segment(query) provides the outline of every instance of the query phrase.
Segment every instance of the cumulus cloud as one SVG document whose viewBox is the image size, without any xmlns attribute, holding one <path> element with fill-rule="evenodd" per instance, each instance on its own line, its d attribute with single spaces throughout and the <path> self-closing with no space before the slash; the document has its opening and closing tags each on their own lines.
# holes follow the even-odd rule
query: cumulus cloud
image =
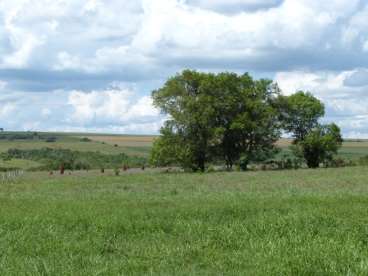
<svg viewBox="0 0 368 276">
<path fill-rule="evenodd" d="M 336 122 L 343 130 L 345 137 L 357 138 L 362 137 L 368 137 L 368 89 L 366 80 L 362 76 L 366 77 L 365 73 L 367 69 L 358 69 L 356 70 L 348 71 L 336 73 L 337 72 L 305 72 L 301 71 L 297 72 L 281 72 L 276 74 L 275 80 L 285 94 L 290 94 L 299 90 L 310 91 L 325 103 L 327 114 L 325 122 Z"/>
<path fill-rule="evenodd" d="M 126 89 L 121 89 L 114 88 L 102 91 L 94 91 L 90 92 L 74 91 L 70 92 L 68 99 L 68 104 L 72 106 L 73 111 L 69 119 L 71 122 L 83 125 L 91 124 L 96 125 L 119 125 L 129 123 L 129 122 L 142 123 L 152 122 L 152 119 L 157 119 L 159 112 L 153 107 L 151 98 L 147 96 L 142 97 L 134 101 L 133 92 Z"/>
<path fill-rule="evenodd" d="M 5 81 L 1 81 L 0 79 L 0 90 L 6 89 L 5 88 L 7 84 Z"/>
<path fill-rule="evenodd" d="M 120 132 L 139 133 L 144 134 L 157 133 L 163 121 L 164 117 L 153 107 L 151 98 L 147 96 L 139 96 L 133 89 L 112 86 L 104 90 L 82 91 L 73 90 L 71 91 L 58 91 L 35 93 L 20 92 L 15 94 L 10 92 L 7 92 L 0 95 L 0 118 L 5 129 L 33 130 L 46 130 L 57 131 L 61 130 L 78 131 L 99 131 L 107 133 Z"/>
<path fill-rule="evenodd" d="M 4 114 L 13 114 L 13 122 L 8 126 L 16 129 L 25 128 L 24 122 L 34 117 L 34 124 L 28 123 L 28 127 L 50 128 L 54 123 L 65 129 L 86 128 L 101 129 L 106 122 L 113 131 L 131 130 L 135 131 L 147 124 L 153 125 L 153 121 L 145 121 L 153 112 L 149 107 L 148 93 L 154 88 L 162 84 L 167 77 L 184 68 L 212 71 L 230 70 L 241 73 L 248 71 L 257 76 L 276 77 L 287 93 L 291 93 L 300 88 L 307 88 L 323 99 L 330 100 L 328 112 L 332 116 L 356 116 L 346 118 L 346 130 L 350 132 L 364 129 L 364 103 L 360 101 L 367 85 L 368 43 L 368 3 L 360 0 L 184 0 L 34 0 L 1 0 L 0 5 L 0 90 L 4 110 L 7 104 L 14 105 L 13 95 L 21 95 L 25 102 L 34 102 L 38 110 L 19 102 L 12 110 L 9 106 Z M 140 90 L 131 94 L 124 90 L 105 89 L 113 81 L 135 84 Z M 128 127 L 124 118 L 134 117 L 138 112 L 141 122 Z M 57 112 L 45 103 L 64 107 L 69 113 Z M 18 104 L 25 108 L 24 115 L 16 114 Z M 351 102 L 349 107 L 342 107 L 345 98 Z M 116 101 L 121 107 L 114 105 Z"/>
<path fill-rule="evenodd" d="M 70 107 L 70 112 L 66 117 L 65 123 L 80 129 L 95 129 L 104 130 L 104 132 L 116 132 L 143 133 L 157 133 L 161 125 L 164 118 L 162 117 L 157 109 L 153 107 L 152 99 L 149 96 L 137 97 L 134 91 L 125 88 L 114 87 L 101 91 L 92 91 L 88 92 L 78 91 L 71 91 L 68 96 L 68 101 L 67 103 Z"/>
<path fill-rule="evenodd" d="M 345 79 L 344 84 L 344 85 L 353 87 L 368 86 L 368 69 L 357 69 L 359 70 L 355 70 L 349 77 Z"/>
</svg>

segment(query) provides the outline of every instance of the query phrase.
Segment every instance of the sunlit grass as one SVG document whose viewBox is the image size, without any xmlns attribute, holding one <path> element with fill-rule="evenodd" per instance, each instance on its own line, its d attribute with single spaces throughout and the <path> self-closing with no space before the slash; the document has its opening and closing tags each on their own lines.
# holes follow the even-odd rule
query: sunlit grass
<svg viewBox="0 0 368 276">
<path fill-rule="evenodd" d="M 0 275 L 40 274 L 63 275 L 142 275 L 146 274 L 173 275 L 304 275 L 353 274 L 364 275 L 368 273 L 368 169 L 363 167 L 352 168 L 266 172 L 195 174 L 163 174 L 159 173 L 125 174 L 118 176 L 83 173 L 77 175 L 49 176 L 45 173 L 28 173 L 16 184 L 0 185 Z"/>
</svg>

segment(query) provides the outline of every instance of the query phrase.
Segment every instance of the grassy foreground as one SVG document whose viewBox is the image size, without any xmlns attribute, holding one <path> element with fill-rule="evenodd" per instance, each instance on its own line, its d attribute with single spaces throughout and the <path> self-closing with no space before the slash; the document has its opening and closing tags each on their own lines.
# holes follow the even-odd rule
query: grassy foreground
<svg viewBox="0 0 368 276">
<path fill-rule="evenodd" d="M 354 167 L 352 168 L 288 171 L 202 174 L 176 174 L 148 173 L 113 176 L 80 175 L 48 176 L 43 173 L 28 173 L 15 184 L 0 184 L 0 275 L 140 275 L 144 274 L 167 275 L 237 275 L 241 274 L 256 275 L 359 274 L 365 276 L 368 272 L 368 168 Z"/>
</svg>

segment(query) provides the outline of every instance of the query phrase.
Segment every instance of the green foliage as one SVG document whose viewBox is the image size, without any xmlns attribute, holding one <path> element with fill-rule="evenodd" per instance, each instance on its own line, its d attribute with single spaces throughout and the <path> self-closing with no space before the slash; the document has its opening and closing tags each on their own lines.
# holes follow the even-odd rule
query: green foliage
<svg viewBox="0 0 368 276">
<path fill-rule="evenodd" d="M 171 165 L 180 165 L 185 168 L 193 168 L 192 157 L 189 146 L 183 141 L 183 137 L 181 136 L 173 130 L 173 126 L 171 125 L 171 121 L 167 121 L 164 126 L 161 130 L 161 137 L 155 140 L 152 147 L 150 161 L 151 165 L 158 167 L 163 167 Z"/>
<path fill-rule="evenodd" d="M 167 81 L 165 85 L 152 93 L 154 104 L 164 113 L 168 114 L 170 118 L 161 130 L 161 136 L 154 144 L 151 157 L 151 163 L 159 165 L 177 164 L 185 168 L 204 171 L 206 163 L 216 160 L 224 161 L 230 169 L 234 163 L 238 162 L 241 154 L 246 154 L 250 160 L 265 159 L 274 153 L 274 144 L 280 137 L 279 115 L 275 100 L 278 95 L 278 88 L 268 80 L 253 80 L 248 74 L 240 75 L 231 73 L 209 74 L 186 70 Z"/>
<path fill-rule="evenodd" d="M 287 132 L 292 133 L 297 142 L 303 140 L 308 134 L 311 131 L 318 126 L 318 120 L 325 114 L 324 105 L 316 98 L 312 94 L 308 92 L 300 91 L 290 96 L 281 96 L 278 100 L 278 104 L 280 108 L 280 116 L 283 123 L 283 127 Z"/>
<path fill-rule="evenodd" d="M 2 132 L 4 133 L 0 133 L 0 140 L 17 141 L 22 141 L 40 140 L 44 140 L 47 142 L 55 142 L 57 139 L 57 137 L 53 136 L 48 135 L 50 134 L 40 134 L 36 132 L 30 133 L 32 132 Z"/>
<path fill-rule="evenodd" d="M 309 168 L 315 168 L 319 167 L 320 163 L 331 161 L 336 154 L 338 150 L 342 144 L 342 139 L 339 127 L 335 124 L 329 124 L 331 125 L 319 126 L 308 133 L 304 138 L 304 139 L 295 144 L 294 150 L 297 156 L 303 156 Z"/>
<path fill-rule="evenodd" d="M 177 144 L 173 150 L 180 150 L 173 154 L 178 156 L 175 160 L 179 161 L 181 166 L 186 168 L 189 166 L 191 169 L 204 171 L 206 162 L 210 160 L 209 152 L 211 145 L 211 141 L 214 137 L 214 117 L 215 113 L 212 102 L 211 91 L 211 86 L 214 75 L 210 74 L 200 73 L 194 71 L 186 70 L 181 74 L 169 79 L 161 89 L 153 91 L 152 95 L 155 106 L 161 109 L 162 112 L 169 114 L 171 118 L 165 125 L 161 132 L 162 136 L 167 135 L 169 136 L 168 140 L 174 139 Z M 154 147 L 160 145 L 160 148 L 169 145 L 165 142 L 160 143 L 156 143 Z M 163 152 L 165 151 L 155 149 L 154 155 L 159 151 Z M 165 150 L 167 152 L 172 150 Z M 159 156 L 166 156 L 162 154 Z"/>
<path fill-rule="evenodd" d="M 57 138 L 55 137 L 47 137 L 45 140 L 45 142 L 51 143 L 56 142 Z"/>
<path fill-rule="evenodd" d="M 365 156 L 360 158 L 358 162 L 360 165 L 368 166 L 368 155 Z"/>
<path fill-rule="evenodd" d="M 82 142 L 92 142 L 92 140 L 87 137 L 84 137 L 79 140 Z"/>
<path fill-rule="evenodd" d="M 102 166 L 106 168 L 114 168 L 123 164 L 126 164 L 133 167 L 139 167 L 146 163 L 146 159 L 142 157 L 136 157 L 128 156 L 122 153 L 117 155 L 107 154 L 103 154 L 99 152 L 88 152 L 74 151 L 67 149 L 63 149 L 41 148 L 43 149 L 24 150 L 14 149 L 10 149 L 5 153 L 1 154 L 3 158 L 13 158 L 37 161 L 45 165 L 37 169 L 44 170 L 58 170 L 63 163 L 65 169 L 72 170 L 84 170 L 100 168 Z"/>
<path fill-rule="evenodd" d="M 228 168 L 232 167 L 234 163 L 238 161 L 242 155 L 246 155 L 249 161 L 261 161 L 273 156 L 275 148 L 274 144 L 280 137 L 280 126 L 278 118 L 279 115 L 274 103 L 279 93 L 278 87 L 272 84 L 271 80 L 255 80 L 247 74 L 240 76 L 233 73 L 221 73 L 215 76 L 212 90 L 213 98 L 213 105 L 216 112 L 215 125 L 216 140 L 221 142 L 214 145 L 218 157 L 223 157 Z"/>
<path fill-rule="evenodd" d="M 319 119 L 325 114 L 324 105 L 318 99 L 308 92 L 300 91 L 290 96 L 282 96 L 276 101 L 280 109 L 280 120 L 282 121 L 283 127 L 286 131 L 292 134 L 295 139 L 291 148 L 297 158 L 303 158 L 306 162 L 307 166 L 311 168 L 317 168 L 322 163 L 333 165 L 333 158 L 342 144 L 342 139 L 339 127 L 335 124 L 325 125 L 319 125 Z M 338 165 L 336 161 L 334 165 Z"/>
<path fill-rule="evenodd" d="M 249 161 L 249 156 L 245 154 L 244 154 L 240 157 L 239 162 L 239 166 L 240 170 L 245 171 L 248 169 L 248 165 L 250 160 Z"/>
</svg>

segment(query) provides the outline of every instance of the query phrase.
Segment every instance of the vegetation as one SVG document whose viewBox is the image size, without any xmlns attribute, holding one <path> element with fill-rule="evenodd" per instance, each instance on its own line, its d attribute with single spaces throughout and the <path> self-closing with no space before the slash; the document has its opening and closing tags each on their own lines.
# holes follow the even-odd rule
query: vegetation
<svg viewBox="0 0 368 276">
<path fill-rule="evenodd" d="M 331 125 L 319 126 L 311 131 L 301 140 L 295 143 L 295 150 L 297 155 L 304 157 L 309 168 L 315 168 L 319 167 L 320 163 L 326 163 L 326 161 L 331 161 L 336 155 L 338 150 L 341 146 L 342 140 L 339 127 L 334 124 L 329 124 Z"/>
<path fill-rule="evenodd" d="M 0 185 L 1 275 L 47 275 L 153 275 L 317 275 L 366 275 L 368 259 L 366 207 L 368 203 L 367 169 L 360 167 L 349 168 L 267 172 L 191 174 L 127 174 L 117 177 L 113 173 L 102 175 L 92 172 L 61 176 L 48 176 L 44 173 L 26 173 L 17 183 Z"/>
<path fill-rule="evenodd" d="M 58 170 L 62 165 L 65 169 L 74 170 L 81 170 L 101 168 L 101 167 L 108 168 L 114 168 L 126 165 L 133 167 L 140 167 L 146 163 L 146 159 L 142 157 L 134 157 L 121 153 L 116 155 L 108 154 L 104 154 L 97 152 L 88 152 L 74 151 L 67 149 L 60 149 L 44 148 L 40 149 L 26 150 L 10 149 L 1 155 L 4 160 L 16 159 L 20 159 L 36 161 L 44 165 L 35 169 L 39 170 Z"/>
<path fill-rule="evenodd" d="M 336 155 L 338 150 L 342 144 L 342 139 L 340 129 L 336 124 L 324 125 L 319 124 L 319 119 L 325 114 L 324 106 L 319 100 L 309 93 L 305 93 L 300 91 L 295 94 L 288 97 L 282 95 L 279 100 L 281 108 L 280 116 L 284 129 L 293 135 L 294 139 L 292 148 L 296 156 L 304 159 L 309 168 L 317 168 L 322 163 L 330 162 Z"/>
<path fill-rule="evenodd" d="M 241 155 L 246 156 L 247 160 L 257 160 L 264 159 L 275 151 L 274 143 L 280 138 L 278 118 L 275 101 L 278 91 L 277 86 L 272 86 L 270 81 L 264 80 L 254 80 L 247 74 L 241 76 L 231 73 L 223 73 L 216 75 L 196 72 L 188 70 L 168 80 L 164 87 L 153 92 L 154 104 L 170 117 L 161 131 L 161 136 L 153 146 L 152 155 L 152 163 L 159 166 L 170 163 L 176 163 L 185 168 L 204 171 L 206 163 L 216 160 L 225 160 L 226 166 L 230 168 L 240 159 Z"/>
<path fill-rule="evenodd" d="M 56 142 L 47 143 L 45 139 L 33 138 L 35 139 L 0 139 L 0 152 L 5 152 L 13 148 L 25 150 L 37 149 L 41 149 L 46 147 L 56 149 L 69 149 L 75 151 L 81 151 L 85 152 L 98 151 L 104 154 L 112 154 L 114 155 L 122 153 L 132 156 L 148 157 L 149 155 L 154 137 L 123 135 L 103 135 L 95 134 L 86 136 L 79 133 L 44 133 L 38 132 L 38 135 L 42 137 L 56 137 Z M 16 135 L 19 137 L 22 135 L 29 135 L 31 132 L 6 132 L 3 134 L 12 135 Z M 91 140 L 90 142 L 85 141 L 85 139 L 81 140 L 83 138 L 87 138 Z M 114 141 L 112 143 L 108 142 L 110 138 Z M 119 144 L 119 147 L 114 147 L 114 144 Z"/>
<path fill-rule="evenodd" d="M 153 91 L 152 95 L 154 103 L 162 112 L 170 116 L 161 130 L 161 135 L 155 142 L 152 150 L 151 159 L 152 164 L 158 166 L 173 164 L 196 171 L 204 171 L 206 165 L 215 162 L 224 162 L 227 168 L 231 169 L 235 163 L 242 169 L 247 169 L 248 164 L 253 161 L 264 161 L 272 157 L 278 152 L 274 144 L 280 139 L 282 131 L 292 134 L 294 138 L 294 152 L 298 151 L 309 167 L 317 167 L 322 163 L 330 161 L 337 152 L 342 142 L 340 129 L 334 124 L 324 126 L 319 124 L 319 120 L 324 114 L 324 105 L 311 94 L 300 91 L 290 96 L 282 96 L 278 87 L 269 80 L 254 80 L 249 74 L 239 75 L 232 73 L 226 73 L 212 74 L 186 70 L 181 73 L 169 79 L 162 88 Z"/>
<path fill-rule="evenodd" d="M 280 96 L 278 100 L 280 107 L 280 119 L 283 125 L 283 127 L 287 132 L 292 134 L 295 139 L 296 144 L 299 141 L 303 141 L 308 134 L 314 129 L 319 126 L 319 120 L 325 113 L 325 109 L 323 104 L 316 98 L 311 94 L 307 92 L 300 91 L 290 96 Z"/>
<path fill-rule="evenodd" d="M 18 140 L 44 140 L 47 142 L 54 142 L 58 139 L 54 136 L 50 136 L 49 134 L 42 133 L 42 134 L 35 132 L 4 132 L 0 133 L 0 140 L 7 140 L 11 141 Z"/>
</svg>

